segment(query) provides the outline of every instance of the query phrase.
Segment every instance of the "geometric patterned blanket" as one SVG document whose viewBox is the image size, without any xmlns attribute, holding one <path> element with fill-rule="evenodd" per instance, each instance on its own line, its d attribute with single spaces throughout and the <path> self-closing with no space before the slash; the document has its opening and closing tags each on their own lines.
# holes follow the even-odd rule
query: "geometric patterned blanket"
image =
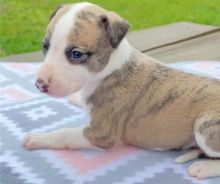
<svg viewBox="0 0 220 184">
<path fill-rule="evenodd" d="M 22 147 L 21 142 L 25 134 L 29 132 L 45 132 L 54 130 L 65 127 L 78 127 L 85 123 L 88 119 L 82 110 L 67 103 L 65 99 L 54 99 L 38 92 L 34 85 L 34 74 L 40 63 L 1 63 L 0 64 L 0 165 L 0 184 L 123 184 L 143 184 L 141 183 L 153 184 L 220 184 L 220 179 L 218 177 L 199 181 L 187 175 L 187 167 L 192 163 L 176 164 L 172 161 L 179 155 L 183 153 L 179 151 L 164 151 L 162 152 L 145 150 L 130 146 L 124 145 L 108 151 L 94 150 L 40 150 L 28 151 Z M 172 67 L 202 75 L 206 75 L 218 78 L 220 78 L 220 62 L 211 62 L 206 61 L 202 62 L 185 62 L 169 65 Z"/>
</svg>

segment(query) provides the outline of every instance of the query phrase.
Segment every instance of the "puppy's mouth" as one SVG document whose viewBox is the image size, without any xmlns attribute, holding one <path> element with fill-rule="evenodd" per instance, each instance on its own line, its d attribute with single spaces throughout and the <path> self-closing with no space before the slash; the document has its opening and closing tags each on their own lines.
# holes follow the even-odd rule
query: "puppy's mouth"
<svg viewBox="0 0 220 184">
<path fill-rule="evenodd" d="M 40 91 L 40 92 L 56 98 L 60 98 L 68 96 L 71 94 L 72 94 L 72 92 L 68 90 L 61 87 L 57 87 L 47 84 L 40 83 L 42 84 L 40 84 L 36 82 L 35 83 L 36 88 Z"/>
</svg>

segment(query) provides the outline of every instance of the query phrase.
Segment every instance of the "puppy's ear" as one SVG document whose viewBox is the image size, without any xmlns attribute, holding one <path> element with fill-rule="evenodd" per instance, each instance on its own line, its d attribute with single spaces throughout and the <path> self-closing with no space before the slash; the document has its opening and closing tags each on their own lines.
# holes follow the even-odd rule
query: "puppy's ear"
<svg viewBox="0 0 220 184">
<path fill-rule="evenodd" d="M 130 27 L 129 23 L 128 22 L 117 15 L 113 13 L 109 13 L 109 15 L 101 15 L 100 17 L 100 21 L 101 25 L 103 25 L 107 33 L 107 35 L 109 38 L 110 43 L 112 47 L 113 48 L 117 48 L 122 39 L 124 38 Z"/>
<path fill-rule="evenodd" d="M 57 7 L 51 15 L 49 19 L 50 22 L 51 20 L 56 14 L 59 9 L 63 7 L 63 5 L 61 5 L 57 6 Z"/>
</svg>

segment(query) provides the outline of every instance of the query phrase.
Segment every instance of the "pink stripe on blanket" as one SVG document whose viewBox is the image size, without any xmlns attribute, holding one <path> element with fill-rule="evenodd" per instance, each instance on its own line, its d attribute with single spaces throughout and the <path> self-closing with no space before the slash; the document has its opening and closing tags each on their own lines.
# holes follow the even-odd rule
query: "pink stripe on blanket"
<svg viewBox="0 0 220 184">
<path fill-rule="evenodd" d="M 27 63 L 8 63 L 8 67 L 9 67 L 21 72 L 27 72 L 34 71 L 35 67 L 32 67 L 34 66 Z"/>
<path fill-rule="evenodd" d="M 98 153 L 91 158 L 86 158 L 82 151 L 77 151 L 79 150 L 74 151 L 62 150 L 57 150 L 55 151 L 58 156 L 67 164 L 71 166 L 75 171 L 76 168 L 77 173 L 80 175 L 86 175 L 89 171 L 94 170 L 95 170 L 100 167 L 103 166 L 110 164 L 112 163 L 110 162 L 116 161 L 122 157 L 127 156 L 133 154 L 137 154 L 138 150 L 141 150 L 139 149 L 134 147 L 126 146 L 121 146 L 123 147 L 116 148 L 112 150 L 105 151 L 100 153 Z"/>
<path fill-rule="evenodd" d="M 33 98 L 33 96 L 32 96 L 26 92 L 25 92 L 18 88 L 12 87 L 8 87 L 10 88 L 3 88 L 1 89 L 0 87 L 0 95 L 3 96 L 7 96 L 14 100 L 14 102 L 16 102 L 28 100 Z"/>
<path fill-rule="evenodd" d="M 216 66 L 217 65 L 212 64 L 212 65 L 209 63 L 205 62 L 201 62 L 196 64 L 196 69 L 198 70 L 207 71 L 215 73 L 217 72 L 218 76 L 219 74 L 220 76 L 220 72 L 218 71 L 217 71 Z M 219 64 L 218 62 L 218 66 L 220 66 Z"/>
</svg>

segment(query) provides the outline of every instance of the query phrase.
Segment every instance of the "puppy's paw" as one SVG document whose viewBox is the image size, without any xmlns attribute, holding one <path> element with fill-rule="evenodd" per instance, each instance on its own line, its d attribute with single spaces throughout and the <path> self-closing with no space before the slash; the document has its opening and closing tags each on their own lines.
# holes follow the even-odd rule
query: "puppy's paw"
<svg viewBox="0 0 220 184">
<path fill-rule="evenodd" d="M 23 146 L 27 149 L 31 149 L 29 150 L 36 149 L 44 148 L 48 147 L 46 145 L 47 140 L 45 138 L 45 134 L 35 134 L 29 133 L 31 134 L 27 134 L 23 140 Z"/>
<path fill-rule="evenodd" d="M 207 160 L 203 161 L 199 161 L 192 164 L 188 169 L 188 174 L 193 177 L 196 177 L 198 179 L 204 179 L 210 177 L 215 176 L 217 175 L 216 170 L 217 169 L 215 165 L 216 165 L 216 163 L 210 160 Z"/>
</svg>

